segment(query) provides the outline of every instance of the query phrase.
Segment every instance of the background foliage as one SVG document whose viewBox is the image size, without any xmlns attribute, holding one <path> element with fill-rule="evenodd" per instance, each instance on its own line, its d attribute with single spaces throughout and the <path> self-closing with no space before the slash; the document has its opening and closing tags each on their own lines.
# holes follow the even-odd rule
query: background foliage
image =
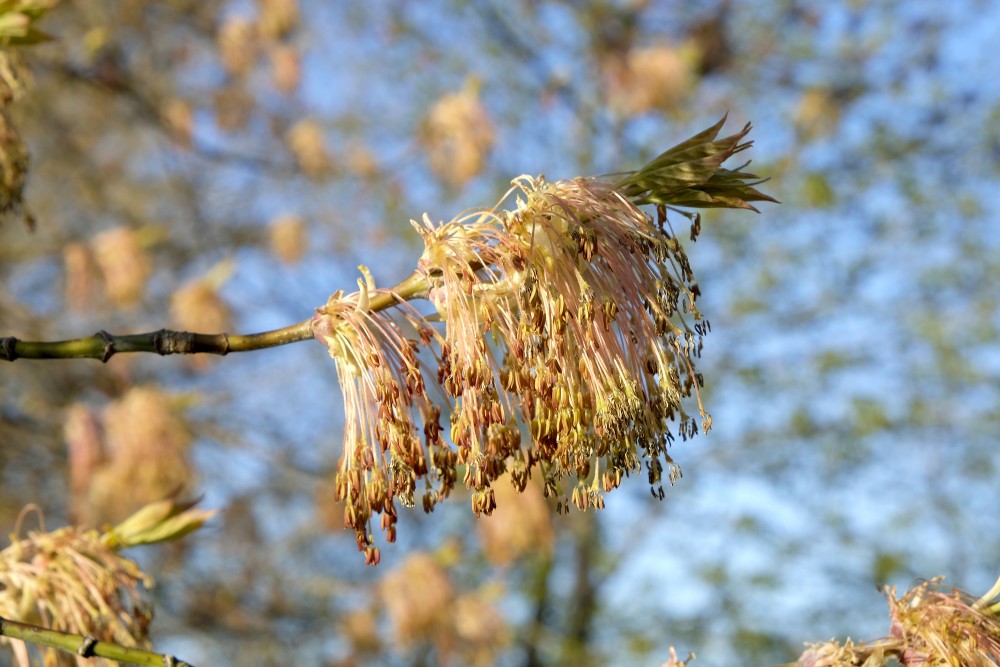
<svg viewBox="0 0 1000 667">
<path fill-rule="evenodd" d="M 785 203 L 758 216 L 710 212 L 691 255 L 713 326 L 702 361 L 714 430 L 672 450 L 686 475 L 660 504 L 640 479 L 609 495 L 605 512 L 553 517 L 537 491 L 499 501 L 499 517 L 475 522 L 461 496 L 431 517 L 404 511 L 397 545 L 383 549 L 380 568 L 364 570 L 331 497 L 343 416 L 332 364 L 320 346 L 308 344 L 220 360 L 116 357 L 109 363 L 19 361 L 0 370 L 0 524 L 11 526 L 24 503 L 39 502 L 50 522 L 110 523 L 178 486 L 224 511 L 207 530 L 144 558 L 157 575 L 155 644 L 194 663 L 283 664 L 660 664 L 670 643 L 712 665 L 772 663 L 794 659 L 805 640 L 884 634 L 885 608 L 876 587 L 940 574 L 968 591 L 989 588 L 1000 551 L 996 445 L 1000 407 L 999 234 L 989 197 L 998 185 L 1000 90 L 989 54 L 1000 35 L 1000 11 L 988 2 L 564 2 L 333 3 L 286 0 L 224 2 L 62 2 L 41 25 L 56 40 L 11 55 L 26 67 L 4 113 L 32 151 L 26 202 L 38 225 L 33 234 L 12 215 L 0 227 L 0 319 L 3 334 L 40 340 L 162 327 L 251 332 L 302 320 L 338 288 L 353 289 L 358 262 L 368 263 L 381 286 L 409 273 L 420 249 L 408 221 L 426 211 L 436 220 L 494 200 L 516 174 L 542 172 L 553 178 L 632 168 L 723 115 L 755 122 L 754 171 L 774 177 L 767 190 Z"/>
</svg>

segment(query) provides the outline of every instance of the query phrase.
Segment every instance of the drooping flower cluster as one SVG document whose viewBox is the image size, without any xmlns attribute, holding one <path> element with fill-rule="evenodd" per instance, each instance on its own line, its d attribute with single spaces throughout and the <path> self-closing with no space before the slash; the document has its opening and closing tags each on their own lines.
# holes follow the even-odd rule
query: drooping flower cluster
<svg viewBox="0 0 1000 667">
<path fill-rule="evenodd" d="M 681 244 L 608 183 L 583 179 L 551 183 L 523 176 L 516 180 L 517 208 L 507 212 L 492 211 L 437 227 L 421 226 L 426 249 L 417 267 L 431 284 L 430 295 L 446 325 L 439 380 L 455 402 L 451 415 L 451 439 L 466 470 L 465 484 L 474 490 L 473 510 L 488 513 L 494 504 L 491 483 L 510 466 L 513 482 L 522 488 L 534 466 L 540 465 L 550 495 L 561 496 L 562 478 L 577 477 L 573 500 L 580 508 L 602 504 L 601 490 L 611 490 L 645 458 L 652 482 L 658 487 L 664 464 L 673 465 L 666 453 L 669 419 L 681 418 L 683 436 L 694 431 L 681 399 L 698 390 L 692 357 L 698 354 L 699 335 L 683 318 L 701 319 L 694 305 L 697 289 Z M 528 427 L 523 439 L 520 425 Z"/>
<path fill-rule="evenodd" d="M 313 325 L 314 335 L 327 346 L 337 368 L 339 382 L 345 401 L 344 451 L 336 481 L 336 500 L 345 502 L 345 526 L 355 529 L 359 548 L 365 551 L 367 562 L 378 563 L 379 553 L 372 543 L 370 524 L 372 514 L 382 514 L 381 526 L 390 541 L 395 540 L 396 498 L 413 507 L 417 479 L 425 483 L 424 506 L 428 511 L 437 500 L 449 494 L 455 482 L 455 453 L 442 441 L 437 424 L 441 410 L 428 401 L 424 377 L 417 354 L 418 347 L 429 343 L 436 333 L 411 310 L 404 311 L 415 328 L 418 339 L 406 338 L 399 324 L 371 307 L 372 297 L 393 299 L 396 295 L 387 290 L 376 290 L 367 268 L 361 267 L 366 279 L 358 281 L 360 291 L 346 296 L 338 290 L 317 312 Z M 422 411 L 424 425 L 422 441 L 414 423 L 414 411 Z"/>
<path fill-rule="evenodd" d="M 699 290 L 683 247 L 668 224 L 666 212 L 675 206 L 753 208 L 748 202 L 771 199 L 754 188 L 753 175 L 720 168 L 725 159 L 750 145 L 740 141 L 749 130 L 716 141 L 722 122 L 615 181 L 579 178 L 548 183 L 544 178 L 519 177 L 497 207 L 466 214 L 446 223 L 413 222 L 426 246 L 413 276 L 393 290 L 375 290 L 368 274 L 355 295 L 336 294 L 316 315 L 313 329 L 335 360 L 348 409 L 344 453 L 336 494 L 347 503 L 346 525 L 354 528 L 370 562 L 378 557 L 368 526 L 372 513 L 383 513 L 382 526 L 394 537 L 395 496 L 411 505 L 418 479 L 427 478 L 422 506 L 429 511 L 462 474 L 475 513 L 489 514 L 496 505 L 493 482 L 506 472 L 520 491 L 535 471 L 542 475 L 546 495 L 557 499 L 557 509 L 603 507 L 603 494 L 645 465 L 654 495 L 663 497 L 662 478 L 672 482 L 681 474 L 666 450 L 675 433 L 686 438 L 711 424 L 698 392 L 702 381 L 694 366 L 708 325 L 695 305 Z M 424 297 L 434 305 L 444 326 L 435 328 L 408 306 L 405 315 L 417 334 L 411 339 L 379 310 Z M 429 348 L 438 365 L 435 374 L 424 373 L 417 356 L 420 348 Z M 426 384 L 436 385 L 444 400 L 430 401 Z M 448 443 L 442 437 L 442 411 L 449 421 Z M 684 400 L 694 397 L 699 416 L 690 414 Z M 656 219 L 637 207 L 656 203 Z M 695 236 L 700 218 L 688 214 Z M 574 485 L 568 499 L 563 486 L 568 480 Z"/>
<path fill-rule="evenodd" d="M 124 548 L 173 540 L 197 529 L 216 513 L 196 508 L 195 503 L 166 499 L 147 505 L 118 525 L 102 532 L 70 526 L 47 532 L 43 529 L 21 537 L 19 527 L 11 535 L 11 544 L 0 552 L 0 617 L 66 633 L 88 635 L 98 640 L 135 648 L 150 648 L 149 627 L 152 617 L 152 608 L 146 594 L 154 581 L 133 561 L 119 554 Z M 107 665 L 111 661 L 47 649 L 40 650 L 44 665 Z M 25 643 L 0 637 L 0 644 L 9 645 L 13 655 L 13 663 L 20 667 L 38 664 Z"/>
</svg>

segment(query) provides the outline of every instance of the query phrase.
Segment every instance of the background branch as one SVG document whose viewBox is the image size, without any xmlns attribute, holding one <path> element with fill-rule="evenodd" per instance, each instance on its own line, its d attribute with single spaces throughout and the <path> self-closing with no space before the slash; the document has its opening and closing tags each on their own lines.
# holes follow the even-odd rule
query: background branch
<svg viewBox="0 0 1000 667">
<path fill-rule="evenodd" d="M 106 641 L 99 641 L 85 635 L 66 633 L 5 619 L 0 616 L 0 636 L 16 639 L 76 654 L 83 657 L 101 657 L 129 664 L 146 665 L 161 667 L 194 667 L 187 663 L 172 656 L 139 649 L 126 647 Z"/>
</svg>

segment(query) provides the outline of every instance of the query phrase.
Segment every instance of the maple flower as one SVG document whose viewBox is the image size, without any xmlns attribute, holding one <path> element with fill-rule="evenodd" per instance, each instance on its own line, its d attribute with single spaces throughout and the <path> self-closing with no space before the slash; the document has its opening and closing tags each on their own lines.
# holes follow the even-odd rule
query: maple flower
<svg viewBox="0 0 1000 667">
<path fill-rule="evenodd" d="M 669 478 L 679 475 L 666 451 L 669 421 L 680 418 L 684 437 L 694 431 L 681 399 L 697 392 L 700 383 L 692 359 L 700 349 L 701 334 L 700 315 L 695 306 L 697 292 L 683 248 L 671 234 L 645 214 L 612 184 L 592 179 L 547 182 L 525 176 L 515 180 L 516 208 L 473 213 L 436 227 L 428 220 L 417 226 L 426 245 L 418 267 L 431 285 L 428 294 L 446 325 L 438 379 L 455 402 L 450 430 L 460 463 L 466 464 L 465 484 L 473 490 L 473 510 L 489 513 L 495 501 L 490 484 L 513 464 L 512 480 L 521 489 L 535 464 L 542 464 L 548 494 L 562 496 L 560 480 L 573 475 L 581 481 L 572 498 L 579 507 L 603 506 L 602 491 L 615 487 L 646 458 L 652 483 L 658 487 L 665 464 L 671 466 Z M 528 426 L 531 442 L 523 444 L 518 422 Z M 698 399 L 699 411 L 706 429 L 709 419 Z"/>
<path fill-rule="evenodd" d="M 673 483 L 681 473 L 666 450 L 676 435 L 687 438 L 712 424 L 700 398 L 701 376 L 695 369 L 703 335 L 711 329 L 696 306 L 699 290 L 683 246 L 666 219 L 670 211 L 690 218 L 692 240 L 700 230 L 700 218 L 676 207 L 754 208 L 750 202 L 775 200 L 755 189 L 755 175 L 721 168 L 723 161 L 751 145 L 743 140 L 751 128 L 717 139 L 724 120 L 655 158 L 642 169 L 609 178 L 581 178 L 548 182 L 542 177 L 519 176 L 496 207 L 464 213 L 447 223 L 413 222 L 425 245 L 414 274 L 393 290 L 375 290 L 368 276 L 354 295 L 335 294 L 316 314 L 312 330 L 335 359 L 347 407 L 344 454 L 336 494 L 347 502 L 346 523 L 355 529 L 369 561 L 378 560 L 367 527 L 372 513 L 380 512 L 391 539 L 395 532 L 394 496 L 411 505 L 417 480 L 428 476 L 422 506 L 429 512 L 462 474 L 475 514 L 489 514 L 497 506 L 493 483 L 506 472 L 515 488 L 522 491 L 533 472 L 541 471 L 546 496 L 557 498 L 557 509 L 604 507 L 603 495 L 645 464 L 653 495 L 663 498 L 662 479 Z M 418 347 L 429 349 L 438 362 L 435 384 L 444 400 L 430 404 L 417 358 Z M 420 340 L 404 340 L 397 325 L 379 312 L 390 307 L 402 309 Z M 425 297 L 434 307 L 443 326 L 437 328 L 404 302 Z M 439 421 L 444 410 L 448 413 L 450 444 L 444 441 Z M 424 443 L 418 440 L 416 418 L 423 421 Z M 654 203 L 656 217 L 638 207 Z M 686 404 L 692 397 L 698 409 L 695 417 Z M 371 307 L 377 291 L 381 302 Z"/>
<path fill-rule="evenodd" d="M 437 380 L 447 394 L 456 400 L 451 413 L 451 440 L 457 451 L 457 462 L 465 467 L 464 484 L 474 490 L 472 501 L 474 512 L 490 514 L 495 504 L 491 483 L 505 471 L 507 458 L 515 454 L 519 438 L 515 421 L 511 417 L 511 403 L 503 404 L 496 380 L 499 363 L 496 357 L 496 346 L 487 338 L 496 318 L 505 318 L 508 306 L 505 300 L 509 287 L 503 261 L 521 251 L 520 245 L 506 233 L 498 213 L 493 210 L 468 214 L 436 227 L 425 215 L 423 225 L 413 224 L 424 238 L 425 250 L 418 262 L 418 273 L 426 278 L 429 286 L 428 298 L 435 306 L 445 326 Z"/>
<path fill-rule="evenodd" d="M 648 461 L 651 482 L 658 487 L 663 464 L 674 466 L 666 451 L 669 419 L 680 417 L 685 435 L 693 429 L 681 401 L 699 386 L 691 359 L 698 351 L 695 331 L 682 319 L 685 311 L 695 320 L 702 318 L 693 304 L 697 293 L 681 246 L 613 186 L 597 180 L 577 179 L 553 183 L 523 178 L 518 182 L 525 196 L 507 222 L 530 248 L 517 305 L 521 322 L 512 345 L 526 353 L 507 356 L 509 374 L 532 382 L 520 384 L 533 441 L 530 458 L 553 462 L 546 474 L 549 490 L 557 490 L 560 477 L 576 475 L 580 480 L 572 498 L 579 508 L 604 505 L 600 492 L 617 486 L 622 476 L 639 468 L 640 456 Z M 698 400 L 699 409 L 707 429 L 708 417 Z M 680 472 L 671 467 L 671 480 Z"/>
<path fill-rule="evenodd" d="M 399 324 L 369 307 L 372 296 L 394 296 L 390 290 L 376 290 L 368 268 L 360 267 L 365 280 L 358 279 L 359 291 L 345 296 L 341 290 L 332 295 L 325 306 L 318 308 L 312 324 L 315 337 L 326 345 L 336 365 L 338 378 L 345 402 L 344 450 L 336 480 L 336 500 L 345 502 L 345 526 L 355 529 L 359 550 L 364 550 L 370 563 L 378 559 L 378 550 L 373 546 L 370 522 L 373 514 L 382 514 L 382 527 L 393 542 L 397 515 L 394 501 L 398 498 L 407 506 L 413 506 L 416 481 L 434 471 L 451 469 L 452 454 L 441 444 L 436 430 L 425 428 L 425 441 L 421 443 L 414 421 L 415 408 L 434 413 L 427 399 L 424 379 L 416 353 L 418 342 L 405 337 Z M 446 495 L 453 484 L 453 475 L 440 476 L 437 492 Z M 421 337 L 431 335 L 415 313 L 406 312 L 418 326 Z M 427 424 L 436 420 L 428 417 Z"/>
<path fill-rule="evenodd" d="M 26 537 L 13 536 L 11 545 L 0 553 L 0 615 L 64 632 L 89 634 L 100 640 L 149 649 L 148 629 L 153 614 L 145 593 L 153 581 L 133 562 L 119 555 L 116 550 L 104 544 L 96 531 L 84 531 L 71 526 L 51 532 L 32 532 Z M 93 664 L 88 658 L 63 656 L 52 649 L 43 649 L 44 664 Z M 25 646 L 19 642 L 11 642 L 15 665 L 26 667 L 33 663 Z"/>
</svg>

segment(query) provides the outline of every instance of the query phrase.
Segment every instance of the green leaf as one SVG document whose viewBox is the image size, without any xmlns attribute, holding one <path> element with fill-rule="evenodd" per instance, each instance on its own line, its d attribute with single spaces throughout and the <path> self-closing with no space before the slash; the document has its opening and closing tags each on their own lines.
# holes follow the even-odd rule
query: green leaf
<svg viewBox="0 0 1000 667">
<path fill-rule="evenodd" d="M 193 508 L 200 499 L 189 501 L 178 501 L 173 497 L 148 504 L 107 532 L 103 538 L 106 543 L 120 549 L 135 546 L 175 540 L 199 528 L 208 520 L 217 514 L 217 510 L 201 510 Z"/>
<path fill-rule="evenodd" d="M 758 210 L 748 202 L 755 201 L 778 201 L 753 187 L 765 181 L 755 175 L 740 171 L 747 163 L 735 170 L 722 169 L 721 165 L 733 155 L 750 147 L 752 142 L 743 140 L 752 127 L 749 123 L 738 133 L 719 139 L 715 139 L 727 119 L 725 115 L 718 123 L 659 155 L 638 171 L 626 173 L 614 186 L 638 205 L 659 204 L 697 208 L 732 208 Z"/>
</svg>

